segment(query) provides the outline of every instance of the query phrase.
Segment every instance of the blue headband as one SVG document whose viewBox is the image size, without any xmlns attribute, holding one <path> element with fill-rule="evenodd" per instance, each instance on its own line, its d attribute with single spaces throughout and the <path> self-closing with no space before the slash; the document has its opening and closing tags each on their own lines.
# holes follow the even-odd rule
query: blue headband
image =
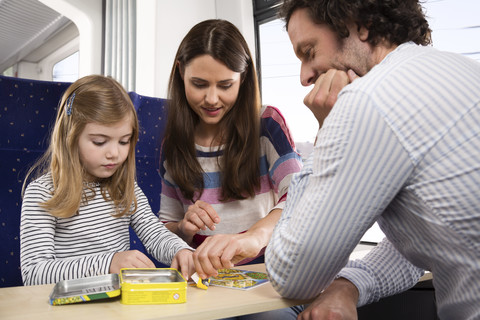
<svg viewBox="0 0 480 320">
<path fill-rule="evenodd" d="M 66 108 L 66 112 L 67 116 L 70 116 L 72 113 L 72 107 L 75 96 L 75 93 L 74 93 L 67 99 Z"/>
</svg>

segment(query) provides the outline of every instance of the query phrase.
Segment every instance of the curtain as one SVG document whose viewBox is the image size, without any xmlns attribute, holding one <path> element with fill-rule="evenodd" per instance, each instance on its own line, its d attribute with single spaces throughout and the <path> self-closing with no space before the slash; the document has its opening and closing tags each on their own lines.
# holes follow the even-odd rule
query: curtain
<svg viewBox="0 0 480 320">
<path fill-rule="evenodd" d="M 127 91 L 135 91 L 135 71 L 136 49 L 136 0 L 105 0 L 105 47 L 104 74 L 112 77 L 118 81 L 125 87 Z"/>
</svg>

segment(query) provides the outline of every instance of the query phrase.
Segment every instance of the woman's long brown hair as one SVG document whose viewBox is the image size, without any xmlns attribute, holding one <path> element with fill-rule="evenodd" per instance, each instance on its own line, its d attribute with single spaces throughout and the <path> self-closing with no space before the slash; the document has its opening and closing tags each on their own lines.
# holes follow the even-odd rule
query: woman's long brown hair
<svg viewBox="0 0 480 320">
<path fill-rule="evenodd" d="M 181 43 L 178 49 L 170 76 L 168 95 L 168 115 L 164 141 L 162 151 L 166 160 L 169 172 L 185 198 L 195 201 L 195 197 L 199 197 L 203 191 L 203 172 L 196 156 L 194 131 L 196 126 L 199 122 L 199 118 L 188 104 L 185 93 L 185 88 L 182 76 L 182 71 L 193 59 L 202 55 L 210 55 L 233 71 L 241 73 L 241 83 L 237 100 L 232 108 L 219 123 L 221 127 L 220 131 L 224 148 L 220 163 L 222 187 L 222 202 L 231 199 L 244 199 L 255 194 L 255 190 L 259 186 L 260 122 L 259 112 L 261 107 L 257 76 L 251 55 L 246 42 L 238 29 L 228 21 L 222 20 L 206 20 L 196 25 L 190 30 Z"/>
</svg>

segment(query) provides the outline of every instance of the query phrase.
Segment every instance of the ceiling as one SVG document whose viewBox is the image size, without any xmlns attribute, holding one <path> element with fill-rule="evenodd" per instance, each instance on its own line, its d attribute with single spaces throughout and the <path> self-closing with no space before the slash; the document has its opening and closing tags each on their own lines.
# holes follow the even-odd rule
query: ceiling
<svg viewBox="0 0 480 320">
<path fill-rule="evenodd" d="M 78 35 L 78 30 L 70 20 L 37 0 L 0 0 L 0 73 L 14 64 L 20 61 L 34 62 L 36 63 L 58 48 L 61 44 L 56 45 L 51 42 L 52 38 L 58 35 L 64 29 L 75 29 L 74 34 Z"/>
</svg>

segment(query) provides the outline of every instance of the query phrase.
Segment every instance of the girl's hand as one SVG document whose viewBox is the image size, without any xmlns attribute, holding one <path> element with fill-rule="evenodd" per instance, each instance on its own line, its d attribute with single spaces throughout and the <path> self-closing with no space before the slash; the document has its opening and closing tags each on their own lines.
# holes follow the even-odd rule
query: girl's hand
<svg viewBox="0 0 480 320">
<path fill-rule="evenodd" d="M 263 242 L 247 232 L 239 234 L 220 234 L 208 237 L 196 250 L 193 254 L 193 259 L 196 271 L 201 278 L 204 279 L 218 274 L 217 269 L 232 268 L 234 264 L 239 262 L 246 258 L 256 257 L 264 246 L 265 246 Z"/>
<path fill-rule="evenodd" d="M 193 252 L 187 249 L 183 249 L 179 251 L 178 251 L 176 255 L 174 257 L 172 261 L 171 268 L 178 269 L 187 281 L 190 277 L 195 271 L 195 266 L 193 260 Z"/>
<path fill-rule="evenodd" d="M 155 264 L 143 253 L 137 250 L 131 250 L 125 251 L 115 253 L 112 260 L 109 271 L 111 273 L 119 273 L 121 268 L 155 268 Z"/>
<path fill-rule="evenodd" d="M 207 229 L 215 230 L 215 224 L 218 224 L 220 222 L 220 218 L 216 212 L 211 205 L 203 201 L 199 200 L 189 207 L 184 217 L 178 224 L 178 229 L 182 234 L 182 238 L 187 239 L 191 239 L 198 231 Z"/>
</svg>

